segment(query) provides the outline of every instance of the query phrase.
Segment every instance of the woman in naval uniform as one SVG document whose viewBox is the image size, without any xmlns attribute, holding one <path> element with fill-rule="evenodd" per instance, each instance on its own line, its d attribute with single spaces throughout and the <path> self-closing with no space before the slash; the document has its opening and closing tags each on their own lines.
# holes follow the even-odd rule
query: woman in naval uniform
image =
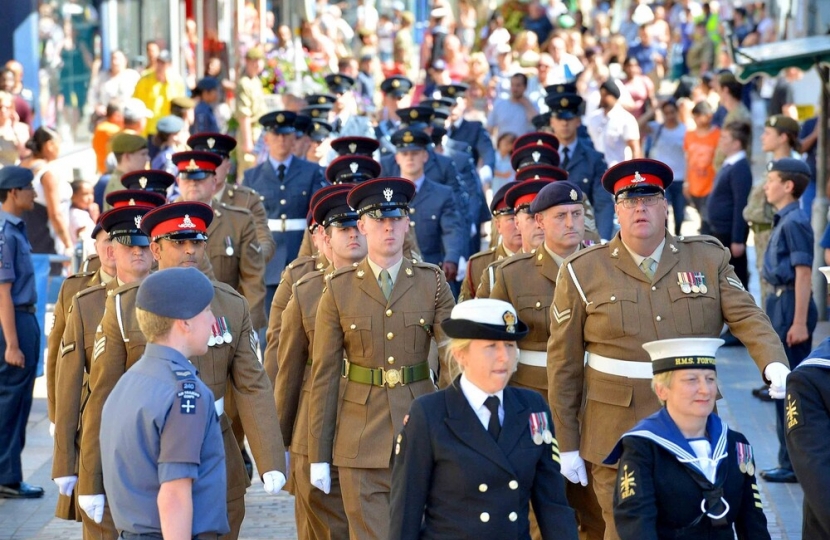
<svg viewBox="0 0 830 540">
<path fill-rule="evenodd" d="M 553 437 L 550 410 L 541 396 L 531 391 L 506 386 L 519 360 L 516 342 L 527 334 L 527 326 L 519 320 L 513 305 L 500 300 L 474 299 L 457 305 L 442 326 L 451 340 L 449 348 L 461 373 L 449 387 L 436 393 L 422 396 L 413 402 L 404 429 L 397 437 L 391 491 L 391 540 L 414 539 L 530 539 L 528 512 L 532 502 L 544 539 L 577 539 L 574 513 L 566 503 L 563 478 L 560 473 L 558 444 Z"/>
<path fill-rule="evenodd" d="M 664 539 L 725 540 L 764 540 L 770 538 L 755 475 L 755 465 L 752 448 L 742 434 L 729 429 L 724 421 L 713 412 L 717 393 L 715 353 L 724 340 L 711 338 L 688 338 L 656 341 L 642 345 L 651 356 L 654 376 L 652 386 L 664 407 L 624 434 L 605 463 L 612 464 L 619 460 L 617 483 L 614 495 L 614 515 L 617 531 L 622 540 L 660 540 Z"/>
</svg>

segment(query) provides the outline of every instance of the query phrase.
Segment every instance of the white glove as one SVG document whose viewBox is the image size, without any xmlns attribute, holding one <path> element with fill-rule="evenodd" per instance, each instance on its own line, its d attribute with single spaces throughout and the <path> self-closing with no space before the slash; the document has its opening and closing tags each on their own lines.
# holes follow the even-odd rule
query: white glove
<svg viewBox="0 0 830 540">
<path fill-rule="evenodd" d="M 286 478 L 284 474 L 276 470 L 274 471 L 270 471 L 263 474 L 263 479 L 264 489 L 267 493 L 272 494 L 279 492 L 286 483 Z"/>
<path fill-rule="evenodd" d="M 327 463 L 312 463 L 310 466 L 310 481 L 312 485 L 329 495 L 331 487 L 330 465 Z"/>
<path fill-rule="evenodd" d="M 72 493 L 78 479 L 77 474 L 72 476 L 67 476 L 55 478 L 54 481 L 57 485 L 59 489 L 59 494 L 66 496 L 71 496 Z"/>
<path fill-rule="evenodd" d="M 99 494 L 95 495 L 78 495 L 78 504 L 87 515 L 91 519 L 96 523 L 101 523 L 103 518 L 105 503 L 105 494 Z"/>
<path fill-rule="evenodd" d="M 769 395 L 774 399 L 783 399 L 785 396 L 786 388 L 786 379 L 790 372 L 790 370 L 782 363 L 778 362 L 774 362 L 767 365 L 764 370 L 764 377 L 770 382 Z"/>
<path fill-rule="evenodd" d="M 50 436 L 54 439 L 55 431 L 55 424 L 54 422 L 50 422 L 49 431 Z"/>
<path fill-rule="evenodd" d="M 479 175 L 481 182 L 488 182 L 492 180 L 493 176 L 493 172 L 492 168 L 488 165 L 483 165 L 479 170 Z"/>
<path fill-rule="evenodd" d="M 571 482 L 575 484 L 580 484 L 584 486 L 588 485 L 587 473 L 584 460 L 580 457 L 578 451 L 568 451 L 560 454 L 561 467 L 560 465 L 561 474 Z"/>
</svg>

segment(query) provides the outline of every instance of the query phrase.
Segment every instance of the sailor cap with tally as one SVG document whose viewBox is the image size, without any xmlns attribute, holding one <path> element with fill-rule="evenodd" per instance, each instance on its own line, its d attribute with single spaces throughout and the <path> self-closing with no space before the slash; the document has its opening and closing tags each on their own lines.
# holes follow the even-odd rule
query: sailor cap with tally
<svg viewBox="0 0 830 540">
<path fill-rule="evenodd" d="M 611 195 L 630 197 L 645 196 L 663 193 L 673 180 L 673 173 L 670 167 L 662 162 L 655 160 L 642 158 L 624 161 L 608 169 L 602 179 L 603 186 Z"/>
<path fill-rule="evenodd" d="M 119 208 L 131 206 L 143 207 L 151 209 L 162 205 L 166 203 L 166 198 L 162 195 L 153 191 L 125 189 L 109 193 L 105 198 L 106 202 L 113 208 Z"/>
<path fill-rule="evenodd" d="M 651 357 L 653 374 L 682 369 L 707 369 L 716 370 L 715 356 L 718 348 L 724 344 L 724 340 L 719 338 L 677 338 L 648 342 L 641 345 Z"/>
<path fill-rule="evenodd" d="M 208 228 L 214 217 L 213 209 L 209 205 L 198 202 L 177 202 L 164 205 L 152 210 L 145 215 L 141 222 L 141 230 L 154 241 L 164 239 L 176 241 L 183 240 L 193 240 L 206 241 Z"/>
<path fill-rule="evenodd" d="M 330 144 L 331 148 L 340 156 L 351 155 L 360 155 L 372 157 L 378 149 L 380 145 L 378 140 L 366 137 L 351 136 L 335 138 Z"/>
<path fill-rule="evenodd" d="M 149 246 L 150 242 L 146 233 L 140 228 L 143 217 L 154 207 L 142 206 L 122 206 L 124 207 L 115 208 L 103 214 L 101 218 L 101 226 L 109 235 L 110 239 L 126 246 L 137 246 L 144 247 Z"/>
<path fill-rule="evenodd" d="M 359 218 L 358 213 L 349 206 L 347 200 L 348 196 L 348 192 L 343 190 L 333 192 L 322 198 L 313 209 L 313 213 L 314 221 L 324 228 L 331 226 L 342 228 L 351 227 L 355 227 Z"/>
<path fill-rule="evenodd" d="M 370 157 L 362 155 L 345 155 L 338 157 L 330 163 L 325 172 L 326 179 L 332 184 L 351 183 L 357 183 L 376 178 L 381 174 L 381 165 Z"/>
<path fill-rule="evenodd" d="M 529 180 L 518 183 L 506 192 L 505 197 L 505 204 L 512 207 L 516 213 L 525 208 L 529 208 L 531 204 L 541 190 L 547 185 L 551 183 L 551 180 L 539 179 L 541 180 Z"/>
<path fill-rule="evenodd" d="M 534 143 L 525 145 L 521 147 L 516 147 L 511 156 L 511 164 L 515 171 L 519 171 L 524 167 L 534 165 L 548 165 L 556 167 L 560 165 L 560 158 L 557 150 L 553 147 L 546 144 L 538 144 Z"/>
<path fill-rule="evenodd" d="M 144 279 L 138 289 L 136 296 L 136 307 L 159 316 L 180 320 L 190 319 L 201 313 L 212 301 L 214 294 L 214 286 L 202 272 L 195 268 L 181 268 L 177 267 L 157 271 Z"/>
<path fill-rule="evenodd" d="M 521 148 L 532 144 L 539 145 L 547 145 L 558 150 L 560 146 L 560 142 L 556 136 L 552 134 L 544 132 L 530 132 L 517 138 L 514 143 L 514 148 Z"/>
<path fill-rule="evenodd" d="M 514 211 L 513 207 L 506 204 L 505 195 L 510 189 L 519 183 L 514 181 L 512 182 L 508 182 L 498 189 L 492 198 L 489 208 L 493 216 L 508 215 L 513 215 Z"/>
<path fill-rule="evenodd" d="M 453 307 L 450 318 L 441 322 L 442 330 L 451 338 L 508 341 L 519 341 L 528 333 L 528 326 L 520 320 L 513 305 L 501 300 L 479 298 L 460 303 Z"/>
<path fill-rule="evenodd" d="M 530 212 L 534 214 L 555 206 L 569 204 L 581 204 L 584 199 L 584 195 L 581 189 L 574 183 L 567 181 L 560 181 L 547 184 L 541 189 L 530 205 Z"/>
<path fill-rule="evenodd" d="M 202 180 L 215 173 L 217 167 L 222 164 L 223 158 L 217 154 L 209 152 L 195 151 L 185 151 L 176 153 L 171 156 L 171 160 L 177 167 L 180 178 L 186 178 L 190 180 Z"/>
<path fill-rule="evenodd" d="M 34 175 L 29 168 L 11 165 L 0 168 L 0 189 L 5 190 L 28 188 L 33 183 Z"/>
<path fill-rule="evenodd" d="M 416 189 L 414 183 L 407 179 L 395 177 L 384 177 L 360 183 L 353 187 L 348 196 L 348 204 L 357 211 L 360 216 L 366 214 L 375 219 L 404 217 L 408 215 L 408 206 L 415 194 Z"/>
<path fill-rule="evenodd" d="M 395 75 L 384 80 L 380 86 L 380 90 L 385 94 L 401 97 L 407 95 L 414 85 L 411 80 L 403 76 Z"/>
<path fill-rule="evenodd" d="M 121 183 L 127 190 L 138 190 L 155 192 L 166 197 L 168 188 L 175 182 L 175 177 L 166 171 L 150 169 L 152 170 L 139 170 L 124 174 L 121 179 Z"/>
<path fill-rule="evenodd" d="M 263 115 L 259 119 L 259 123 L 266 129 L 275 134 L 293 134 L 295 130 L 294 124 L 296 116 L 296 113 L 289 111 L 274 111 Z"/>
<path fill-rule="evenodd" d="M 233 137 L 218 133 L 202 133 L 192 136 L 187 140 L 187 144 L 192 150 L 216 153 L 226 159 L 230 157 L 231 152 L 236 148 L 237 142 Z"/>
<path fill-rule="evenodd" d="M 518 182 L 522 182 L 528 180 L 550 180 L 552 181 L 567 180 L 570 174 L 565 170 L 561 168 L 547 165 L 534 165 L 525 167 L 515 174 L 515 180 Z"/>
</svg>

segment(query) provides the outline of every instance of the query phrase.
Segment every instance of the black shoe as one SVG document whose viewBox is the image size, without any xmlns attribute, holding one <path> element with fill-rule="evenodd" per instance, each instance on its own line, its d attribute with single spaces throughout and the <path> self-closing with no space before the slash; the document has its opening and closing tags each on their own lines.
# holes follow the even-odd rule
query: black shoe
<svg viewBox="0 0 830 540">
<path fill-rule="evenodd" d="M 247 475 L 248 475 L 249 481 L 252 480 L 253 474 L 253 464 L 251 459 L 246 448 L 241 448 L 242 456 Z"/>
<path fill-rule="evenodd" d="M 760 472 L 760 476 L 767 482 L 780 483 L 799 483 L 793 470 L 780 468 L 765 470 Z"/>
<path fill-rule="evenodd" d="M 721 334 L 720 338 L 724 340 L 724 344 L 721 346 L 724 347 L 743 346 L 742 342 L 732 334 L 730 330 L 728 330 L 722 334 Z"/>
<path fill-rule="evenodd" d="M 759 387 L 752 390 L 751 392 L 754 397 L 759 397 L 762 392 L 767 392 L 768 394 L 768 385 L 764 385 Z"/>
<path fill-rule="evenodd" d="M 44 495 L 44 491 L 41 487 L 33 486 L 25 482 L 13 483 L 15 484 L 0 485 L 0 498 L 11 499 L 20 499 L 39 498 Z"/>
<path fill-rule="evenodd" d="M 759 400 L 766 402 L 772 402 L 773 398 L 770 396 L 769 389 L 768 387 L 765 387 L 761 390 L 760 390 L 756 396 Z"/>
</svg>

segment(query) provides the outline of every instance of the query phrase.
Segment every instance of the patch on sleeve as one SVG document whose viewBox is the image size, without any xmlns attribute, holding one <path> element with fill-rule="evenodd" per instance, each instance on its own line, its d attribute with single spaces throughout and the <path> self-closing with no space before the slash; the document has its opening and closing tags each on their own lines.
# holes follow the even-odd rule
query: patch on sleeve
<svg viewBox="0 0 830 540">
<path fill-rule="evenodd" d="M 561 466 L 560 452 L 557 439 L 553 438 L 551 442 L 552 458 L 557 464 Z"/>
<path fill-rule="evenodd" d="M 760 494 L 759 491 L 758 485 L 753 483 L 752 486 L 751 484 L 753 494 L 754 502 L 756 508 L 762 509 L 763 507 Z"/>
<path fill-rule="evenodd" d="M 257 253 L 261 253 L 262 249 L 259 243 L 255 242 L 251 242 L 249 245 L 253 251 Z"/>
<path fill-rule="evenodd" d="M 106 346 L 106 336 L 103 336 L 95 341 L 93 351 L 93 361 L 96 361 L 105 350 Z"/>
<path fill-rule="evenodd" d="M 177 380 L 193 379 L 193 375 L 190 371 L 184 370 L 179 370 L 181 371 L 176 371 L 174 372 L 176 376 Z"/>
<path fill-rule="evenodd" d="M 76 345 L 74 342 L 67 345 L 66 346 L 62 340 L 61 343 L 61 357 L 62 357 L 69 353 L 74 351 L 76 349 Z"/>
<path fill-rule="evenodd" d="M 629 470 L 629 465 L 625 464 L 619 476 L 619 488 L 620 500 L 624 500 L 636 494 L 635 488 L 637 487 L 634 469 Z"/>
<path fill-rule="evenodd" d="M 737 279 L 729 276 L 726 278 L 728 283 L 734 287 L 743 291 L 745 291 L 745 289 L 742 283 Z"/>
<path fill-rule="evenodd" d="M 569 320 L 571 316 L 571 309 L 567 309 L 560 311 L 555 304 L 552 304 L 552 312 L 554 317 L 558 324 L 562 325 L 561 324 Z"/>
<path fill-rule="evenodd" d="M 180 412 L 183 414 L 195 414 L 198 400 L 202 396 L 196 390 L 196 382 L 183 382 L 181 386 L 182 390 L 178 392 L 177 396 L 180 398 Z"/>
<path fill-rule="evenodd" d="M 786 396 L 785 411 L 785 417 L 787 433 L 805 425 L 805 419 L 802 413 L 799 396 L 790 392 Z"/>
</svg>

